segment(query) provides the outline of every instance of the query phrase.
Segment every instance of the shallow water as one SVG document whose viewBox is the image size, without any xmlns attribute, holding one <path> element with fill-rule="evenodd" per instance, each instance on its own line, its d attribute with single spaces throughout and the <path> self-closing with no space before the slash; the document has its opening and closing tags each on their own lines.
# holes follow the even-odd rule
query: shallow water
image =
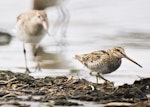
<svg viewBox="0 0 150 107">
<path fill-rule="evenodd" d="M 118 85 L 125 83 L 131 83 L 137 79 L 141 79 L 137 76 L 144 77 L 150 77 L 150 68 L 149 66 L 150 62 L 149 58 L 150 52 L 150 14 L 148 14 L 150 10 L 149 4 L 150 2 L 149 0 L 140 1 L 142 0 L 125 0 L 121 1 L 117 0 L 116 1 L 112 0 L 95 0 L 93 3 L 93 0 L 71 0 L 65 5 L 69 12 L 67 14 L 69 19 L 69 23 L 65 33 L 65 27 L 61 28 L 62 24 L 59 22 L 62 17 L 57 20 L 58 13 L 56 7 L 49 7 L 46 11 L 50 20 L 50 27 L 49 31 L 54 37 L 50 37 L 46 36 L 41 42 L 40 45 L 43 51 L 41 52 L 39 57 L 41 65 L 43 69 L 42 72 L 36 72 L 30 74 L 38 77 L 42 77 L 48 75 L 52 76 L 63 75 L 68 75 L 66 76 L 74 75 L 80 78 L 85 78 L 91 81 L 95 82 L 95 77 L 91 77 L 88 70 L 79 62 L 73 59 L 74 54 L 78 54 L 87 53 L 92 51 L 111 48 L 115 46 L 119 46 L 124 47 L 128 56 L 129 56 L 143 66 L 142 69 L 137 66 L 129 61 L 125 59 L 123 59 L 121 67 L 116 71 L 110 74 L 104 75 L 104 77 Z M 25 63 L 24 62 L 24 58 L 22 50 L 22 44 L 19 40 L 14 37 L 9 45 L 0 46 L 0 69 L 6 69 L 12 70 L 15 72 L 24 72 Z M 12 1 L 8 0 L 4 0 L 0 5 L 1 16 L 0 23 L 0 27 L 7 30 L 11 32 L 14 26 L 16 20 L 16 16 L 22 12 L 29 10 L 31 7 L 31 1 L 27 0 L 22 3 L 20 0 L 14 0 Z M 37 63 L 30 57 L 28 58 L 30 69 L 34 71 L 34 67 Z M 77 73 L 72 73 L 70 69 L 78 69 L 81 71 Z"/>
</svg>

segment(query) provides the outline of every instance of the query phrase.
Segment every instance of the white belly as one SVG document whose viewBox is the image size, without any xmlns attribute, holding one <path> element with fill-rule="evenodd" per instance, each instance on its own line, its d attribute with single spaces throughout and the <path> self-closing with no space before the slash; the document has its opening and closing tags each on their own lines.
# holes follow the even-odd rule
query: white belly
<svg viewBox="0 0 150 107">
<path fill-rule="evenodd" d="M 20 38 L 18 39 L 25 43 L 39 43 L 45 35 L 43 35 L 31 36 L 23 34 L 21 36 L 21 34 L 16 37 Z"/>
<path fill-rule="evenodd" d="M 25 43 L 35 43 L 35 44 L 39 43 L 46 34 L 46 30 L 42 29 L 44 30 L 40 30 L 42 31 L 38 34 L 34 35 L 29 35 L 27 32 L 26 33 L 24 29 L 19 26 L 16 27 L 16 32 L 17 34 L 16 35 L 18 39 Z"/>
</svg>

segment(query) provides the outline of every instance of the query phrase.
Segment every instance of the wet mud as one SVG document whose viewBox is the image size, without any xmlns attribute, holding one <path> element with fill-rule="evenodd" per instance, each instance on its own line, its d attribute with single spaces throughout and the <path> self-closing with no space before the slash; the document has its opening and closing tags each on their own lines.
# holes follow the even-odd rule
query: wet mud
<svg viewBox="0 0 150 107">
<path fill-rule="evenodd" d="M 98 84 L 90 82 L 84 79 L 79 79 L 69 78 L 64 76 L 50 77 L 48 76 L 44 78 L 35 78 L 26 74 L 20 73 L 14 73 L 10 71 L 0 71 L 0 105 L 4 105 L 4 102 L 7 102 L 16 101 L 11 104 L 16 104 L 20 107 L 27 107 L 30 105 L 20 105 L 16 102 L 23 101 L 30 101 L 46 103 L 51 103 L 52 100 L 54 105 L 72 106 L 72 105 L 76 106 L 80 106 L 83 105 L 76 102 L 71 102 L 72 99 L 84 101 L 92 101 L 97 103 L 104 104 L 114 102 L 125 102 L 129 103 L 144 102 L 148 102 L 148 98 L 147 95 L 150 94 L 150 78 L 145 78 L 134 82 L 132 85 L 126 84 L 117 87 L 112 84 L 114 83 L 106 82 L 102 84 Z"/>
</svg>

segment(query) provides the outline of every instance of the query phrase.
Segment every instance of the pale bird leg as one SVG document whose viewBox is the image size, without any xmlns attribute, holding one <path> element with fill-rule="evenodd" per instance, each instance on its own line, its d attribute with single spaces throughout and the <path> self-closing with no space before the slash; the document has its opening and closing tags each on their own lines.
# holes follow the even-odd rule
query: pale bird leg
<svg viewBox="0 0 150 107">
<path fill-rule="evenodd" d="M 38 56 L 37 58 L 39 49 L 37 48 L 36 47 L 34 54 L 35 59 L 37 63 L 37 64 L 35 68 L 35 73 L 37 71 L 41 71 L 41 67 L 39 61 L 38 60 Z"/>
<path fill-rule="evenodd" d="M 110 81 L 106 79 L 101 75 L 99 74 L 101 73 L 97 73 L 98 77 L 104 80 L 104 81 L 108 81 L 108 82 Z"/>
<path fill-rule="evenodd" d="M 96 76 L 96 82 L 98 85 L 98 79 L 99 75 L 95 74 L 97 75 L 92 74 L 92 70 L 89 74 L 92 76 Z"/>
<path fill-rule="evenodd" d="M 103 80 L 108 82 L 110 81 L 106 79 L 101 75 L 100 75 L 99 71 L 96 75 L 92 74 L 92 70 L 89 74 L 92 76 L 96 76 L 96 81 L 98 84 L 98 79 L 103 79 Z"/>
<path fill-rule="evenodd" d="M 25 45 L 23 42 L 23 49 L 25 61 L 26 69 L 25 73 L 27 73 L 25 74 L 31 73 L 28 67 L 27 60 L 26 52 Z"/>
<path fill-rule="evenodd" d="M 40 63 L 39 62 L 38 57 L 39 49 L 38 44 L 30 43 L 30 47 L 32 52 L 32 54 L 34 57 L 34 59 L 37 64 L 35 67 L 35 73 L 37 71 L 41 71 Z"/>
</svg>

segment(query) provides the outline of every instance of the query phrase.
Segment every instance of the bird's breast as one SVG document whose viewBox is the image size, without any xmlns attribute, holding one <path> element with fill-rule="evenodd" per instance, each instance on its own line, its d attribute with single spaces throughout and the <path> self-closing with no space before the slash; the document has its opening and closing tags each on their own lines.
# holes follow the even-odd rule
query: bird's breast
<svg viewBox="0 0 150 107">
<path fill-rule="evenodd" d="M 35 24 L 31 26 L 28 26 L 28 28 L 24 28 L 24 29 L 26 33 L 27 34 L 31 36 L 38 36 L 43 35 L 47 32 L 46 31 L 41 24 Z"/>
<path fill-rule="evenodd" d="M 85 66 L 91 70 L 97 72 L 99 72 L 103 74 L 111 73 L 112 72 L 119 68 L 119 67 L 121 64 L 121 60 L 119 59 L 111 60 L 107 59 L 109 60 L 99 60 L 91 62 L 86 63 Z"/>
<path fill-rule="evenodd" d="M 27 25 L 21 26 L 22 25 L 17 25 L 16 28 L 17 32 L 16 36 L 22 41 L 26 43 L 39 43 L 41 40 L 45 35 L 46 34 L 46 30 L 44 29 L 43 29 L 42 25 L 38 25 L 34 26 L 36 25 L 32 26 Z"/>
</svg>

